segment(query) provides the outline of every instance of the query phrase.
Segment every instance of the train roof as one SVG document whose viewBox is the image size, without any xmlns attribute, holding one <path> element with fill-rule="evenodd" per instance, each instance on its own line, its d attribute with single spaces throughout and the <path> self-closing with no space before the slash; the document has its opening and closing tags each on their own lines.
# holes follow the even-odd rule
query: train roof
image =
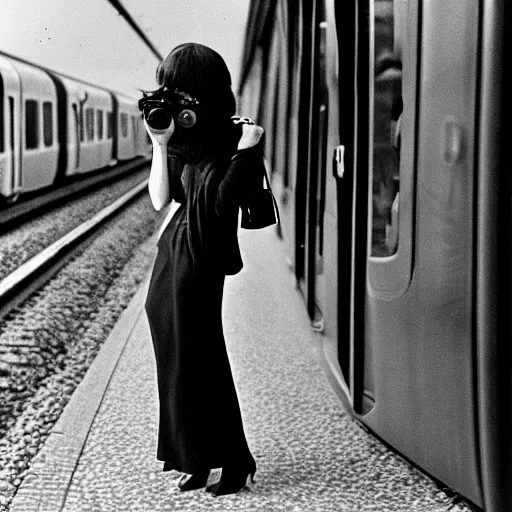
<svg viewBox="0 0 512 512">
<path fill-rule="evenodd" d="M 126 93 L 114 90 L 89 82 L 85 80 L 74 77 L 32 62 L 25 59 L 21 58 L 0 50 L 0 55 L 13 60 L 35 67 L 52 74 L 72 80 L 79 83 L 101 89 L 110 92 L 114 93 L 119 96 L 137 101 L 137 98 Z"/>
</svg>

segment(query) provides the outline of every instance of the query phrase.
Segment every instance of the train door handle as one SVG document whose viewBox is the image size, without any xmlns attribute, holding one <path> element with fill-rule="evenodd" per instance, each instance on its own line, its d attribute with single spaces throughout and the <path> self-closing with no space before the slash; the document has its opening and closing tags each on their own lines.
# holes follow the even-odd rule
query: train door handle
<svg viewBox="0 0 512 512">
<path fill-rule="evenodd" d="M 344 165 L 344 161 L 345 145 L 339 145 L 334 149 L 333 162 L 333 176 L 336 178 L 342 179 L 344 175 L 345 169 Z"/>
<path fill-rule="evenodd" d="M 443 156 L 446 164 L 454 164 L 462 158 L 464 150 L 463 141 L 463 130 L 459 123 L 453 117 L 449 117 L 445 119 L 444 128 L 444 145 Z"/>
</svg>

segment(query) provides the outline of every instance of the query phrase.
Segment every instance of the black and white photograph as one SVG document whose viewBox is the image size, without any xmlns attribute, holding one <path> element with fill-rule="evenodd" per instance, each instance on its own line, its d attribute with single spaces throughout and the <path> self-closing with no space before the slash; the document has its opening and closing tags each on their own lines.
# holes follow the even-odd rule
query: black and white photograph
<svg viewBox="0 0 512 512">
<path fill-rule="evenodd" d="M 512 122 L 512 0 L 87 0 L 0 0 L 0 512 L 512 512 L 512 156 L 509 129 Z"/>
</svg>

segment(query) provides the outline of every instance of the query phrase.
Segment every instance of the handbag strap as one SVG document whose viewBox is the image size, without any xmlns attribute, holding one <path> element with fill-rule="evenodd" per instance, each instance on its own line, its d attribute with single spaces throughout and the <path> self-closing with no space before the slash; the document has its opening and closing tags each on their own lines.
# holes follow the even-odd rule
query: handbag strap
<svg viewBox="0 0 512 512">
<path fill-rule="evenodd" d="M 279 211 L 275 197 L 272 191 L 267 173 L 266 169 L 265 160 L 263 163 L 264 176 L 267 187 L 267 188 L 270 192 L 272 198 L 277 219 L 277 223 L 280 224 L 280 216 Z"/>
</svg>

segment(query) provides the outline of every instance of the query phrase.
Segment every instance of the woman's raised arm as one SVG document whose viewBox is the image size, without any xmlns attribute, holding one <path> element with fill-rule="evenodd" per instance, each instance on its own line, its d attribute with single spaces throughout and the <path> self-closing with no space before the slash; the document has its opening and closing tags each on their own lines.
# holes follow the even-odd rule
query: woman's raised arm
<svg viewBox="0 0 512 512">
<path fill-rule="evenodd" d="M 167 161 L 167 144 L 174 130 L 174 119 L 166 130 L 156 130 L 148 126 L 144 118 L 144 124 L 152 142 L 153 148 L 153 153 L 152 162 L 148 185 L 149 192 L 152 203 L 154 207 L 158 212 L 170 203 L 172 196 Z"/>
<path fill-rule="evenodd" d="M 263 174 L 260 167 L 264 165 L 263 158 L 263 151 L 261 145 L 258 145 L 263 135 L 264 131 L 262 127 L 255 125 L 243 125 L 243 132 L 237 148 L 238 150 L 233 157 L 227 173 L 220 185 L 218 190 L 216 204 L 216 211 L 220 216 L 226 210 L 231 210 L 239 207 L 243 199 L 249 191 L 262 184 L 257 182 L 263 179 Z"/>
</svg>

